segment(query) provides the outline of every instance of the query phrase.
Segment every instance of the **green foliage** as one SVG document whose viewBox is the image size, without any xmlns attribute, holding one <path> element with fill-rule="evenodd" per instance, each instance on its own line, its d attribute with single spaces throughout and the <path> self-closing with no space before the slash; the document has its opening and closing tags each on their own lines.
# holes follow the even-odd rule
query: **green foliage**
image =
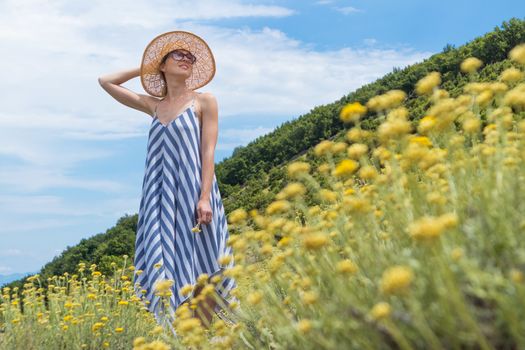
<svg viewBox="0 0 525 350">
<path fill-rule="evenodd" d="M 48 263 L 42 268 L 40 273 L 43 286 L 47 286 L 47 278 L 54 275 L 59 276 L 66 272 L 72 274 L 77 268 L 78 264 L 82 262 L 88 264 L 96 263 L 102 273 L 108 274 L 112 271 L 111 262 L 116 262 L 118 266 L 122 266 L 122 255 L 133 256 L 138 215 L 127 215 L 119 219 L 116 225 L 105 232 L 83 239 L 76 245 L 72 247 L 68 247 L 59 255 L 54 257 L 52 261 Z M 17 287 L 21 289 L 27 278 L 22 280 L 14 281 L 4 286 L 12 288 Z"/>
</svg>

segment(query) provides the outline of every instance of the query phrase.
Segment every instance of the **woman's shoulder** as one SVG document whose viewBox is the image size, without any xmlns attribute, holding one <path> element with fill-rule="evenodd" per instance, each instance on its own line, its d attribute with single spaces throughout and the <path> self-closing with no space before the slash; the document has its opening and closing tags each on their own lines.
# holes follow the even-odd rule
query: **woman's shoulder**
<svg viewBox="0 0 525 350">
<path fill-rule="evenodd" d="M 209 101 L 213 101 L 217 99 L 216 98 L 214 94 L 210 92 L 197 92 L 197 98 L 201 101 L 205 103 Z"/>
<path fill-rule="evenodd" d="M 206 91 L 197 91 L 198 96 L 205 97 L 214 97 L 213 93 Z"/>
</svg>

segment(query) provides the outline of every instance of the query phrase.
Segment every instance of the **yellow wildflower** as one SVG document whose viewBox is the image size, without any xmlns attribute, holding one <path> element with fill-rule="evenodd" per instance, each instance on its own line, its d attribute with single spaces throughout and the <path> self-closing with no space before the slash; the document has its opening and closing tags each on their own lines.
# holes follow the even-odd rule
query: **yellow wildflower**
<svg viewBox="0 0 525 350">
<path fill-rule="evenodd" d="M 504 84 L 506 83 L 498 82 L 494 82 L 490 84 L 490 90 L 494 95 L 500 94 L 508 90 L 508 85 Z"/>
<path fill-rule="evenodd" d="M 478 118 L 474 117 L 471 117 L 464 120 L 462 125 L 463 129 L 465 132 L 470 134 L 479 132 L 481 127 L 481 122 Z"/>
<path fill-rule="evenodd" d="M 287 212 L 290 208 L 291 207 L 290 203 L 286 200 L 277 200 L 271 203 L 270 203 L 266 209 L 266 213 L 270 215 L 277 213 Z"/>
<path fill-rule="evenodd" d="M 525 65 L 525 42 L 524 44 L 520 44 L 516 46 L 509 52 L 508 57 L 512 60 L 522 65 Z"/>
<path fill-rule="evenodd" d="M 473 73 L 475 72 L 482 66 L 483 62 L 477 58 L 475 57 L 469 57 L 462 62 L 460 66 L 461 71 L 465 73 Z"/>
<path fill-rule="evenodd" d="M 447 90 L 436 88 L 438 89 L 434 89 L 432 93 L 431 99 L 435 101 L 439 101 L 439 100 L 447 98 L 450 96 Z"/>
<path fill-rule="evenodd" d="M 308 173 L 310 170 L 310 164 L 305 162 L 298 161 L 292 163 L 288 165 L 287 169 L 288 171 L 288 175 L 293 178 L 303 173 Z"/>
<path fill-rule="evenodd" d="M 456 213 L 446 213 L 439 216 L 439 219 L 446 229 L 457 227 L 459 219 Z"/>
<path fill-rule="evenodd" d="M 424 240 L 433 239 L 439 237 L 446 229 L 451 228 L 456 226 L 458 221 L 457 215 L 454 213 L 449 213 L 438 216 L 440 217 L 425 216 L 414 222 L 409 225 L 408 229 L 411 235 L 415 239 L 420 240 Z"/>
<path fill-rule="evenodd" d="M 500 78 L 502 81 L 511 83 L 523 79 L 523 72 L 515 67 L 512 67 L 505 70 L 500 74 Z"/>
<path fill-rule="evenodd" d="M 323 163 L 317 167 L 317 171 L 320 173 L 324 173 L 324 174 L 328 173 L 330 169 L 330 165 L 327 163 Z"/>
<path fill-rule="evenodd" d="M 351 129 L 345 135 L 347 139 L 353 142 L 361 142 L 367 138 L 371 136 L 371 132 L 355 127 Z"/>
<path fill-rule="evenodd" d="M 292 182 L 294 183 L 289 183 L 282 191 L 284 199 L 285 198 L 293 198 L 303 196 L 306 192 L 306 188 L 302 183 L 296 182 Z"/>
<path fill-rule="evenodd" d="M 488 105 L 492 100 L 493 96 L 493 92 L 490 90 L 485 90 L 479 94 L 475 99 L 476 103 L 482 107 L 484 107 Z"/>
<path fill-rule="evenodd" d="M 503 100 L 503 104 L 507 105 L 508 106 L 512 106 L 517 108 L 523 110 L 525 109 L 525 83 L 520 83 L 515 87 L 507 92 L 504 97 Z"/>
<path fill-rule="evenodd" d="M 391 308 L 389 304 L 385 302 L 379 302 L 373 307 L 370 313 L 371 317 L 375 320 L 379 320 L 390 316 L 391 312 Z"/>
<path fill-rule="evenodd" d="M 197 222 L 195 226 L 190 230 L 195 233 L 202 232 L 201 228 L 200 227 L 201 223 L 199 222 L 201 221 Z"/>
<path fill-rule="evenodd" d="M 343 259 L 345 260 L 342 260 L 337 263 L 336 270 L 341 273 L 353 273 L 357 272 L 358 268 L 357 267 L 352 261 L 348 259 Z"/>
<path fill-rule="evenodd" d="M 307 249 L 314 250 L 318 249 L 324 246 L 328 243 L 328 237 L 326 234 L 322 233 L 310 233 L 304 235 L 303 242 L 304 245 Z"/>
<path fill-rule="evenodd" d="M 356 102 L 345 105 L 341 110 L 340 113 L 340 119 L 344 122 L 356 122 L 367 112 L 367 108 L 359 103 L 360 102 Z"/>
<path fill-rule="evenodd" d="M 193 329 L 197 328 L 201 326 L 201 320 L 197 318 L 193 317 L 187 319 L 181 320 L 178 324 L 177 328 L 182 332 L 187 332 Z"/>
<path fill-rule="evenodd" d="M 428 146 L 432 146 L 432 142 L 431 141 L 428 137 L 424 136 L 412 136 L 409 140 L 410 143 L 419 144 L 419 145 Z"/>
<path fill-rule="evenodd" d="M 142 336 L 135 338 L 133 341 L 133 346 L 135 347 L 139 347 L 146 343 L 146 339 L 143 337 Z"/>
<path fill-rule="evenodd" d="M 304 334 L 308 333 L 311 330 L 312 326 L 312 322 L 308 319 L 301 319 L 297 324 L 297 328 L 299 331 L 300 332 Z"/>
<path fill-rule="evenodd" d="M 104 323 L 100 322 L 97 322 L 92 325 L 92 331 L 95 332 L 97 331 L 104 326 Z"/>
<path fill-rule="evenodd" d="M 375 167 L 371 165 L 365 165 L 367 166 L 362 167 L 359 172 L 359 177 L 362 179 L 366 180 L 373 179 L 378 175 L 377 171 Z"/>
<path fill-rule="evenodd" d="M 302 300 L 304 304 L 309 305 L 316 303 L 318 299 L 318 293 L 313 291 L 307 291 L 302 294 Z"/>
<path fill-rule="evenodd" d="M 197 278 L 197 284 L 202 285 L 206 283 L 207 283 L 209 276 L 207 273 L 201 273 Z"/>
<path fill-rule="evenodd" d="M 260 291 L 255 291 L 247 295 L 247 300 L 251 305 L 255 305 L 258 304 L 262 301 L 263 295 Z"/>
<path fill-rule="evenodd" d="M 382 123 L 378 128 L 377 133 L 379 137 L 382 141 L 385 141 L 393 138 L 402 136 L 406 134 L 411 131 L 412 127 L 409 121 L 399 118 L 395 120 L 388 120 Z"/>
<path fill-rule="evenodd" d="M 146 349 L 159 350 L 169 350 L 171 349 L 169 345 L 160 340 L 155 340 L 148 344 L 147 343 Z"/>
<path fill-rule="evenodd" d="M 335 202 L 337 199 L 337 194 L 333 191 L 326 189 L 321 189 L 318 191 L 318 195 L 323 201 L 330 202 Z"/>
<path fill-rule="evenodd" d="M 185 284 L 184 286 L 180 288 L 180 294 L 184 296 L 186 296 L 190 294 L 193 291 L 194 287 L 193 285 L 189 284 Z"/>
<path fill-rule="evenodd" d="M 347 149 L 347 143 L 345 142 L 340 141 L 338 142 L 334 142 L 332 145 L 331 149 L 331 153 L 335 155 L 344 151 Z"/>
<path fill-rule="evenodd" d="M 337 165 L 334 171 L 334 175 L 338 177 L 347 177 L 353 174 L 358 167 L 359 165 L 357 162 L 352 159 L 342 159 Z"/>
<path fill-rule="evenodd" d="M 174 281 L 169 279 L 163 279 L 165 280 L 161 280 L 156 283 L 155 286 L 154 290 L 160 293 L 163 293 L 169 290 L 174 283 Z"/>
<path fill-rule="evenodd" d="M 432 239 L 440 236 L 445 229 L 444 225 L 442 225 L 439 219 L 434 217 L 425 216 L 421 218 L 415 222 L 409 225 L 408 229 L 412 237 L 416 239 Z"/>
<path fill-rule="evenodd" d="M 232 259 L 232 256 L 230 255 L 223 255 L 218 258 L 218 263 L 221 265 L 228 265 Z"/>
<path fill-rule="evenodd" d="M 386 294 L 394 294 L 398 293 L 403 292 L 409 287 L 414 277 L 412 270 L 407 266 L 393 266 L 384 271 L 381 281 L 381 291 Z"/>
<path fill-rule="evenodd" d="M 333 141 L 328 140 L 324 140 L 320 142 L 314 147 L 314 152 L 316 156 L 321 156 L 331 152 L 332 147 L 333 145 Z"/>
<path fill-rule="evenodd" d="M 425 133 L 433 128 L 436 124 L 436 120 L 435 116 L 427 115 L 420 120 L 418 126 L 418 132 L 423 133 Z"/>
<path fill-rule="evenodd" d="M 159 325 L 156 325 L 150 332 L 150 334 L 154 335 L 161 334 L 163 331 L 163 327 Z"/>
<path fill-rule="evenodd" d="M 435 71 L 430 73 L 418 81 L 416 85 L 416 93 L 420 95 L 426 95 L 431 93 L 435 87 L 437 87 L 440 83 L 441 85 L 441 77 L 439 72 Z"/>
<path fill-rule="evenodd" d="M 372 97 L 366 104 L 369 109 L 376 111 L 385 110 L 397 107 L 403 102 L 406 97 L 406 93 L 402 90 L 391 90 L 384 94 Z"/>
<path fill-rule="evenodd" d="M 355 143 L 348 147 L 347 152 L 347 153 L 350 158 L 358 160 L 362 156 L 366 154 L 368 150 L 368 145 L 359 143 Z"/>
<path fill-rule="evenodd" d="M 233 210 L 228 217 L 230 223 L 234 224 L 243 222 L 247 217 L 248 215 L 245 209 L 243 208 L 240 208 Z"/>
<path fill-rule="evenodd" d="M 260 249 L 261 254 L 265 255 L 269 255 L 271 254 L 273 250 L 273 246 L 271 244 L 267 243 L 264 243 Z"/>
</svg>

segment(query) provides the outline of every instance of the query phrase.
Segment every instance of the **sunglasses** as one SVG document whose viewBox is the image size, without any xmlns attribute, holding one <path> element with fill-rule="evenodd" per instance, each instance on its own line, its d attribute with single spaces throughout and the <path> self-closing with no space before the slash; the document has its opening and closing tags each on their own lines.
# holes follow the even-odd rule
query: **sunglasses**
<svg viewBox="0 0 525 350">
<path fill-rule="evenodd" d="M 189 53 L 185 53 L 181 51 L 177 50 L 175 50 L 169 53 L 169 55 L 174 59 L 178 61 L 182 60 L 184 57 L 188 58 L 188 59 L 192 64 L 195 63 L 196 59 L 196 58 L 193 54 Z"/>
</svg>

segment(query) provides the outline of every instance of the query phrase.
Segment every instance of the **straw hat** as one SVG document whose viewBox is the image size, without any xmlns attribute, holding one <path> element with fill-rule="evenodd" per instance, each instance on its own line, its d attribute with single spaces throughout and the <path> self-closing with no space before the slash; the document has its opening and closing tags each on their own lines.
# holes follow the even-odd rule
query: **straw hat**
<svg viewBox="0 0 525 350">
<path fill-rule="evenodd" d="M 186 80 L 186 84 L 189 89 L 194 90 L 207 84 L 212 79 L 215 74 L 216 68 L 214 57 L 207 43 L 200 37 L 192 33 L 185 31 L 172 31 L 157 36 L 148 44 L 143 54 L 140 70 L 141 80 L 142 85 L 145 91 L 151 95 L 163 98 L 166 94 L 166 84 L 161 75 L 159 68 L 162 58 L 168 53 L 176 49 L 184 49 L 190 51 L 197 59 L 192 68 L 192 75 Z"/>
</svg>

